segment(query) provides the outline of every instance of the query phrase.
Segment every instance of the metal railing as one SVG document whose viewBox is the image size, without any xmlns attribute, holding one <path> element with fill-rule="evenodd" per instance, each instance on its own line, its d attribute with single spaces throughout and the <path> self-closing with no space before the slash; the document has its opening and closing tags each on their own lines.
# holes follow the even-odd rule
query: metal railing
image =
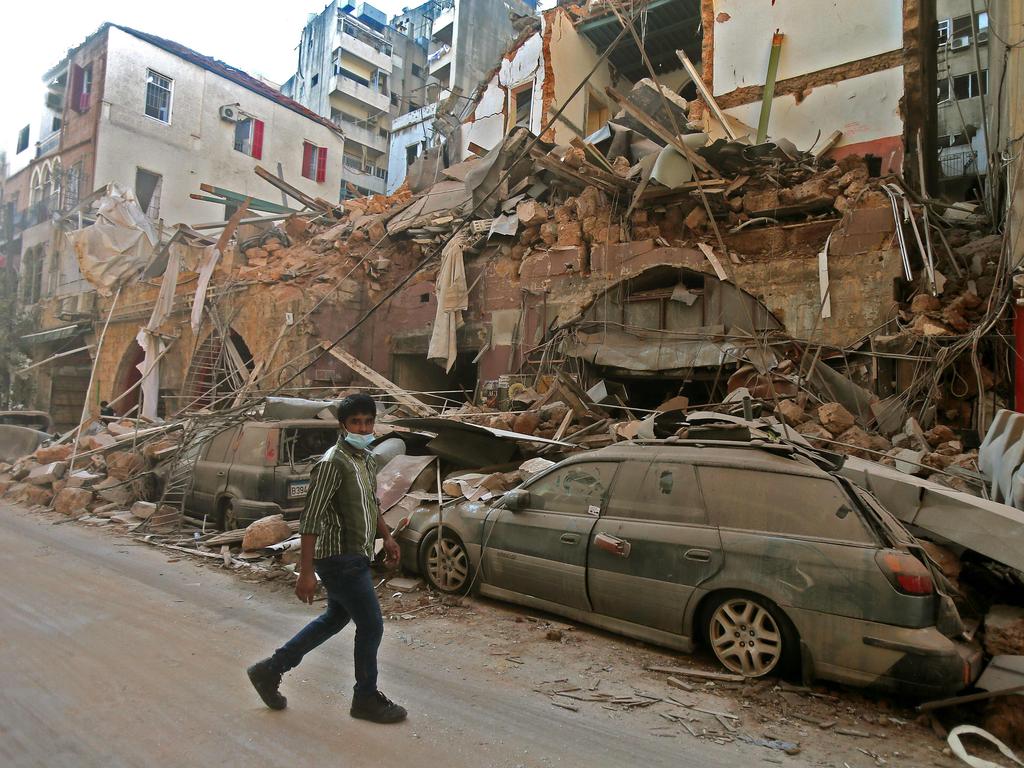
<svg viewBox="0 0 1024 768">
<path fill-rule="evenodd" d="M 978 169 L 978 160 L 977 153 L 972 150 L 965 150 L 960 152 L 943 154 L 939 156 L 940 175 L 945 178 L 957 178 L 975 174 Z"/>
</svg>

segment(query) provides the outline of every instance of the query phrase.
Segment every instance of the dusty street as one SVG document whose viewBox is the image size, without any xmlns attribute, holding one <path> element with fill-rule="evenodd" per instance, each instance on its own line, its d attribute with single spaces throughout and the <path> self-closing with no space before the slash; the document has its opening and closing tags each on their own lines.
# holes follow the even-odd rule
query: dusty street
<svg viewBox="0 0 1024 768">
<path fill-rule="evenodd" d="M 7 583 L 0 597 L 0 763 L 7 766 L 312 765 L 399 765 L 402 761 L 449 766 L 646 765 L 753 765 L 782 754 L 744 745 L 727 751 L 695 741 L 652 736 L 629 720 L 617 721 L 596 713 L 561 711 L 526 687 L 504 683 L 471 657 L 459 658 L 453 650 L 411 640 L 404 631 L 411 622 L 388 625 L 382 652 L 384 690 L 411 710 L 408 723 L 388 728 L 351 721 L 346 712 L 351 681 L 351 633 L 343 634 L 284 681 L 290 709 L 278 714 L 262 707 L 244 676 L 244 665 L 266 652 L 314 613 L 278 592 L 258 591 L 232 577 L 151 548 L 76 525 L 53 526 L 53 519 L 4 504 L 0 509 L 0 556 Z M 799 758 L 784 757 L 788 765 L 806 764 Z"/>
</svg>

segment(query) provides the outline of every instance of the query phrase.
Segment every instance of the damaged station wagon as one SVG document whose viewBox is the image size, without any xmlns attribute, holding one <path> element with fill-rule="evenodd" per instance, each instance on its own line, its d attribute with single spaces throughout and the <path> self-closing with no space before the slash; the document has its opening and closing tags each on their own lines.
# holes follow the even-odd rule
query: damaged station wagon
<svg viewBox="0 0 1024 768">
<path fill-rule="evenodd" d="M 192 516 L 209 519 L 224 530 L 243 528 L 255 520 L 273 514 L 283 514 L 286 519 L 297 519 L 303 508 L 309 485 L 309 474 L 313 465 L 338 439 L 338 427 L 319 419 L 251 421 L 230 427 L 206 441 L 197 460 L 191 494 L 185 506 Z"/>
<path fill-rule="evenodd" d="M 687 652 L 704 644 L 728 670 L 747 677 L 800 672 L 805 681 L 817 678 L 925 697 L 954 692 L 973 682 L 980 668 L 980 651 L 956 639 L 964 629 L 940 574 L 911 534 L 871 496 L 829 470 L 837 469 L 816 452 L 766 442 L 684 441 L 622 444 L 566 459 L 490 504 L 469 501 L 443 508 L 440 541 L 436 508 L 416 510 L 399 538 L 404 565 L 422 573 L 435 588 L 454 593 L 474 588 L 484 595 L 547 611 L 646 641 Z"/>
</svg>

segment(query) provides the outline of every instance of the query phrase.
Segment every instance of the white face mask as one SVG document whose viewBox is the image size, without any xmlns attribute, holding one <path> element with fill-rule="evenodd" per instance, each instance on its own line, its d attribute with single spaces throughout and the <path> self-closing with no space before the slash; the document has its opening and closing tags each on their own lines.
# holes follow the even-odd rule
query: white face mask
<svg viewBox="0 0 1024 768">
<path fill-rule="evenodd" d="M 354 447 L 363 450 L 367 450 L 375 438 L 373 434 L 364 435 L 347 432 L 344 439 L 348 443 Z"/>
</svg>

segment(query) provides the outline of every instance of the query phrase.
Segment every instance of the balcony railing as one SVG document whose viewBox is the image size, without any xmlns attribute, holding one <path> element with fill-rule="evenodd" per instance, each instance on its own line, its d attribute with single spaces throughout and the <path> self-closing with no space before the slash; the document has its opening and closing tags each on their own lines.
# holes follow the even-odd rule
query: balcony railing
<svg viewBox="0 0 1024 768">
<path fill-rule="evenodd" d="M 59 147 L 61 132 L 57 131 L 49 136 L 36 143 L 36 158 L 42 157 L 54 151 Z"/>
<path fill-rule="evenodd" d="M 957 178 L 974 174 L 978 172 L 978 157 L 976 152 L 971 149 L 958 152 L 939 155 L 940 175 L 945 178 Z"/>
<path fill-rule="evenodd" d="M 357 81 L 340 74 L 334 76 L 332 91 L 349 96 L 363 103 L 373 106 L 377 111 L 386 112 L 390 107 L 390 94 L 381 92 L 375 88 L 361 84 Z"/>
</svg>

